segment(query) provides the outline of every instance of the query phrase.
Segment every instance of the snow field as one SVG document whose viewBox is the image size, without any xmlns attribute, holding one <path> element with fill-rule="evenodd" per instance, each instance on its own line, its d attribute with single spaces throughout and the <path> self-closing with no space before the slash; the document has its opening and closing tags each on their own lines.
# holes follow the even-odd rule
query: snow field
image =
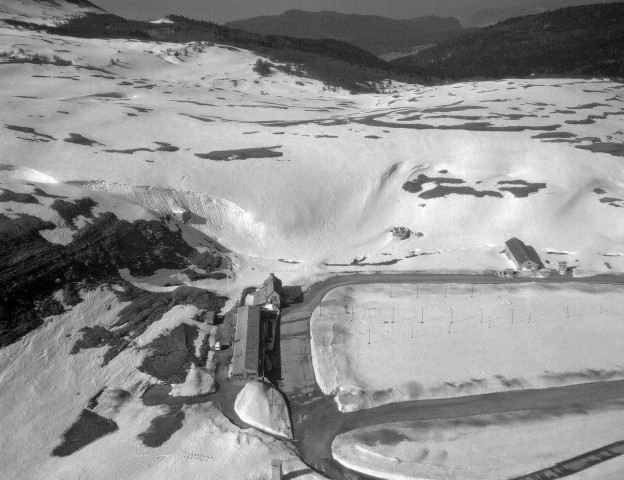
<svg viewBox="0 0 624 480">
<path fill-rule="evenodd" d="M 396 285 L 379 284 L 343 287 L 334 290 L 326 296 L 311 318 L 311 337 L 314 367 L 318 384 L 325 394 L 334 394 L 341 411 L 351 411 L 399 401 L 481 394 L 516 389 L 542 388 L 624 378 L 624 365 L 621 353 L 624 346 L 624 319 L 621 312 L 622 288 L 614 286 L 583 284 L 575 285 L 529 284 L 484 285 L 444 284 Z"/>
<path fill-rule="evenodd" d="M 607 197 L 624 198 L 622 165 L 617 157 L 578 149 L 571 144 L 532 138 L 539 130 L 513 131 L 515 127 L 554 128 L 559 132 L 617 142 L 621 140 L 622 118 L 617 85 L 603 80 L 512 80 L 433 87 L 405 86 L 395 95 L 350 95 L 345 91 L 326 92 L 318 81 L 278 73 L 262 79 L 251 70 L 258 56 L 217 46 L 110 40 L 67 39 L 50 35 L 50 44 L 31 32 L 1 28 L 0 47 L 9 50 L 19 43 L 29 52 L 52 55 L 57 48 L 70 50 L 62 55 L 79 65 L 103 68 L 108 73 L 48 65 L 3 65 L 1 124 L 30 127 L 57 140 L 48 142 L 0 127 L 4 163 L 32 169 L 62 182 L 78 180 L 122 196 L 162 214 L 188 208 L 193 212 L 192 226 L 216 237 L 226 247 L 245 256 L 241 262 L 271 259 L 280 270 L 297 268 L 303 276 L 343 270 L 481 270 L 509 266 L 505 258 L 498 254 L 504 241 L 514 235 L 533 245 L 551 263 L 563 258 L 546 251 L 572 252 L 564 258 L 581 273 L 624 271 L 624 222 L 609 221 L 623 211 L 603 202 L 593 189 L 604 188 Z M 547 183 L 546 189 L 522 199 L 505 192 L 502 199 L 456 195 L 426 200 L 403 190 L 403 184 L 420 174 L 460 179 L 478 190 L 496 190 L 498 181 L 521 180 Z M 194 154 L 279 145 L 284 157 L 225 161 L 202 160 Z M 512 131 L 472 131 L 461 114 L 480 116 L 493 127 Z M 424 235 L 399 242 L 387 233 L 392 226 L 405 226 Z M 155 149 L 155 142 L 168 142 L 179 151 L 120 153 L 129 148 Z M 90 147 L 63 142 L 69 133 L 78 133 L 101 144 Z M 342 267 L 365 255 L 368 263 L 397 262 L 386 266 Z M 188 51 L 181 64 L 168 64 L 166 52 Z M 565 124 L 567 120 L 583 120 L 589 115 L 596 117 L 590 125 Z M 278 258 L 294 259 L 306 267 L 278 265 Z M 455 130 L 410 129 L 421 124 Z M 378 115 L 379 126 L 366 123 L 369 116 Z M 120 58 L 120 65 L 110 65 L 111 58 Z"/>
<path fill-rule="evenodd" d="M 333 456 L 340 463 L 354 470 L 379 478 L 391 480 L 497 480 L 525 475 L 618 441 L 624 438 L 624 411 L 621 404 L 602 405 L 599 411 L 586 412 L 582 411 L 570 412 L 553 411 L 519 412 L 407 423 L 393 423 L 354 430 L 336 437 L 332 445 Z M 624 471 L 620 456 L 566 478 L 594 480 L 618 478 Z"/>
</svg>

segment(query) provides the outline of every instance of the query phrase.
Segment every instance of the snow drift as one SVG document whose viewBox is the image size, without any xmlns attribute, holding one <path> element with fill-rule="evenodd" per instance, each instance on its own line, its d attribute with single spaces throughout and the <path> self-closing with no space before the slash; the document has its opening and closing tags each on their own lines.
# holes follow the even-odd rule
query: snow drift
<svg viewBox="0 0 624 480">
<path fill-rule="evenodd" d="M 235 404 L 235 411 L 243 421 L 261 430 L 274 435 L 291 439 L 292 437 L 292 428 L 288 409 L 284 398 L 278 390 L 267 382 L 257 381 L 253 381 L 246 384 L 242 391 L 238 394 Z"/>
<path fill-rule="evenodd" d="M 135 186 L 99 181 L 84 183 L 83 188 L 112 193 L 123 196 L 128 200 L 158 213 L 180 216 L 185 212 L 192 213 L 187 223 L 192 226 L 230 248 L 240 253 L 249 254 L 252 247 L 262 242 L 265 234 L 265 225 L 254 221 L 254 217 L 232 202 L 223 199 L 200 193 L 150 186 Z"/>
</svg>

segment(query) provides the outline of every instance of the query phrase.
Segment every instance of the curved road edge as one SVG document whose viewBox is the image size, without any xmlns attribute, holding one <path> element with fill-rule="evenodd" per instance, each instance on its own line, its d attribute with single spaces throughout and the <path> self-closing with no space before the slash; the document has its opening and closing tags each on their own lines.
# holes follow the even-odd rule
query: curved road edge
<svg viewBox="0 0 624 480">
<path fill-rule="evenodd" d="M 459 274 L 398 273 L 390 274 L 375 273 L 371 274 L 351 274 L 335 276 L 312 285 L 305 294 L 303 301 L 283 310 L 281 331 L 282 335 L 281 344 L 283 371 L 283 378 L 279 386 L 289 397 L 296 445 L 303 461 L 320 473 L 337 480 L 369 479 L 369 477 L 344 468 L 332 458 L 331 444 L 337 435 L 363 426 L 416 420 L 453 418 L 476 415 L 524 410 L 540 410 L 583 405 L 591 409 L 603 402 L 624 398 L 624 381 L 600 382 L 542 389 L 510 391 L 476 396 L 429 400 L 421 400 L 392 404 L 350 413 L 339 412 L 332 396 L 325 396 L 318 387 L 313 370 L 310 346 L 310 317 L 326 295 L 335 288 L 351 285 L 381 283 L 432 283 L 501 284 L 542 283 L 624 285 L 624 276 L 606 275 L 583 277 L 552 276 L 547 278 L 503 278 L 492 275 Z"/>
</svg>

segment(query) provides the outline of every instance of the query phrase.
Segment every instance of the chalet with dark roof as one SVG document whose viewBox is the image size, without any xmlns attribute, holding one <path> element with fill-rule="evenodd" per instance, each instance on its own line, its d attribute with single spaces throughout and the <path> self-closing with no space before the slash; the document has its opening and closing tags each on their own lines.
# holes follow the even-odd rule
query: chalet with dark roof
<svg viewBox="0 0 624 480">
<path fill-rule="evenodd" d="M 272 272 L 268 279 L 264 281 L 263 285 L 254 293 L 253 301 L 253 305 L 258 306 L 267 306 L 271 305 L 278 308 L 281 306 L 281 300 L 283 293 L 282 282 Z"/>
</svg>

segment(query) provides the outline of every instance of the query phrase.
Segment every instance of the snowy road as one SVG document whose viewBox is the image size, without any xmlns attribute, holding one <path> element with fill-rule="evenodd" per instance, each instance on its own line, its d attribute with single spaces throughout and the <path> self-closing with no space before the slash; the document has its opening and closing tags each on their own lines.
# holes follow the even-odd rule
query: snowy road
<svg viewBox="0 0 624 480">
<path fill-rule="evenodd" d="M 546 411 L 557 408 L 581 406 L 589 410 L 602 402 L 624 398 L 624 381 L 585 384 L 564 387 L 519 391 L 435 400 L 426 400 L 397 403 L 351 413 L 340 413 L 332 397 L 323 395 L 316 384 L 310 351 L 309 330 L 309 320 L 312 313 L 319 305 L 326 294 L 335 288 L 348 285 L 379 283 L 456 283 L 479 284 L 531 282 L 536 279 L 507 279 L 488 275 L 407 273 L 409 274 L 371 274 L 336 276 L 311 286 L 302 303 L 284 310 L 281 329 L 282 381 L 279 386 L 289 396 L 293 421 L 295 442 L 304 462 L 333 479 L 361 479 L 367 477 L 345 469 L 332 459 L 331 443 L 337 435 L 361 427 L 416 420 L 451 418 L 484 414 L 530 410 Z M 539 281 L 550 283 L 583 283 L 624 285 L 624 276 L 601 275 L 581 278 L 554 276 Z"/>
</svg>

